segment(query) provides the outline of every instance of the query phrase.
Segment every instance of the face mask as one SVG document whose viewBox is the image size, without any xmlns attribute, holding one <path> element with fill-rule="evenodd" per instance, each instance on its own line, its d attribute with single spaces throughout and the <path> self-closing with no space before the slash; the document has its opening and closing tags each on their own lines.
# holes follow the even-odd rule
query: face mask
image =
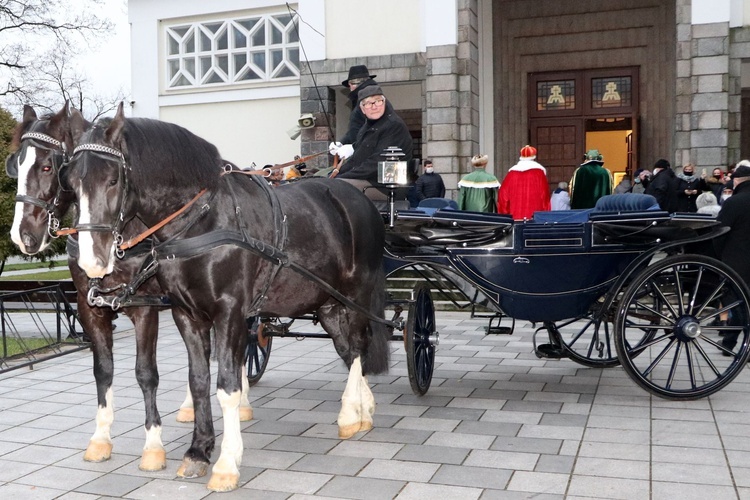
<svg viewBox="0 0 750 500">
<path fill-rule="evenodd" d="M 432 167 L 426 167 L 425 169 L 425 173 L 428 174 L 430 174 L 434 172 L 434 168 Z"/>
<path fill-rule="evenodd" d="M 719 174 L 717 175 L 712 176 L 716 179 L 721 179 L 721 175 Z"/>
<path fill-rule="evenodd" d="M 694 172 L 692 171 L 684 171 L 684 174 L 687 176 L 692 176 Z"/>
<path fill-rule="evenodd" d="M 641 181 L 640 177 L 636 177 L 638 178 L 635 178 L 634 182 L 637 183 L 641 183 Z"/>
<path fill-rule="evenodd" d="M 724 201 L 733 195 L 729 194 L 722 194 L 721 196 L 721 200 Z"/>
</svg>

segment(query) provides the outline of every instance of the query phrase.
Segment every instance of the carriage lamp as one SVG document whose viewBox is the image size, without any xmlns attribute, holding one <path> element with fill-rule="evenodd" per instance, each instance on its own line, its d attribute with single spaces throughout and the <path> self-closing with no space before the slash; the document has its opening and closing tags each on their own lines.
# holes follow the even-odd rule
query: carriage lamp
<svg viewBox="0 0 750 500">
<path fill-rule="evenodd" d="M 408 180 L 407 171 L 408 165 L 406 161 L 399 159 L 405 156 L 402 150 L 394 145 L 383 150 L 381 156 L 385 157 L 385 160 L 378 162 L 378 182 L 387 186 L 404 186 L 408 184 Z"/>
<path fill-rule="evenodd" d="M 395 224 L 396 213 L 395 204 L 395 193 L 397 188 L 408 185 L 408 179 L 407 170 L 408 166 L 407 162 L 401 159 L 405 155 L 401 149 L 394 146 L 390 146 L 381 153 L 385 160 L 378 162 L 378 182 L 386 187 L 388 191 L 388 205 L 389 227 L 393 228 Z"/>
</svg>

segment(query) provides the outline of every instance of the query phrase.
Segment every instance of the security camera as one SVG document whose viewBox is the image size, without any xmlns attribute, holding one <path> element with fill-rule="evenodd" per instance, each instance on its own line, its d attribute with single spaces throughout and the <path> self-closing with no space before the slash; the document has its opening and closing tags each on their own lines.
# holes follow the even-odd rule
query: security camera
<svg viewBox="0 0 750 500">
<path fill-rule="evenodd" d="M 298 124 L 299 128 L 304 129 L 312 128 L 315 124 L 315 119 L 313 115 L 308 113 L 309 114 L 302 114 L 298 120 Z"/>
</svg>

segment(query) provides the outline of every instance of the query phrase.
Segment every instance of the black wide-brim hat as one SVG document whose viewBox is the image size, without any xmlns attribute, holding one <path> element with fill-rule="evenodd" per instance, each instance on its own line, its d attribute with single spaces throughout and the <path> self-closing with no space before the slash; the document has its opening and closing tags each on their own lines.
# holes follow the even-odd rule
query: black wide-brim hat
<svg viewBox="0 0 750 500">
<path fill-rule="evenodd" d="M 369 74 L 369 71 L 365 65 L 354 65 L 349 68 L 348 78 L 342 82 L 343 87 L 348 87 L 349 80 L 353 79 L 362 78 L 374 78 L 378 75 L 373 75 Z"/>
</svg>

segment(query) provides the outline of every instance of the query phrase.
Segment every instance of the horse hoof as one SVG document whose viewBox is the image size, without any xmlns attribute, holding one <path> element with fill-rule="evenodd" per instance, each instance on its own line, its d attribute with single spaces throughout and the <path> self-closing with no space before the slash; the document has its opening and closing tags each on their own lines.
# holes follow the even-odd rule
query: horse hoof
<svg viewBox="0 0 750 500">
<path fill-rule="evenodd" d="M 158 471 L 166 468 L 166 451 L 163 449 L 155 449 L 153 450 L 144 450 L 142 456 L 141 461 L 138 468 L 143 471 Z"/>
<path fill-rule="evenodd" d="M 90 441 L 84 455 L 84 460 L 88 462 L 102 462 L 110 459 L 113 446 L 111 442 Z"/>
<path fill-rule="evenodd" d="M 185 458 L 177 471 L 177 476 L 184 478 L 193 478 L 202 477 L 207 474 L 209 463 L 206 462 L 195 461 Z"/>
<path fill-rule="evenodd" d="M 253 419 L 253 408 L 251 407 L 241 407 L 239 412 L 240 420 L 241 422 L 252 421 Z"/>
<path fill-rule="evenodd" d="M 235 474 L 217 473 L 213 473 L 207 485 L 208 489 L 215 492 L 225 492 L 237 489 L 239 484 L 239 475 Z"/>
<path fill-rule="evenodd" d="M 362 432 L 371 430 L 373 427 L 373 422 L 371 421 L 363 421 L 361 423 L 359 431 Z"/>
<path fill-rule="evenodd" d="M 339 430 L 338 435 L 340 439 L 346 439 L 350 438 L 360 431 L 362 424 L 359 422 L 353 424 L 347 425 L 339 425 Z"/>
<path fill-rule="evenodd" d="M 194 422 L 195 418 L 194 409 L 192 408 L 180 408 L 176 417 L 176 421 L 180 423 L 190 423 Z"/>
</svg>

